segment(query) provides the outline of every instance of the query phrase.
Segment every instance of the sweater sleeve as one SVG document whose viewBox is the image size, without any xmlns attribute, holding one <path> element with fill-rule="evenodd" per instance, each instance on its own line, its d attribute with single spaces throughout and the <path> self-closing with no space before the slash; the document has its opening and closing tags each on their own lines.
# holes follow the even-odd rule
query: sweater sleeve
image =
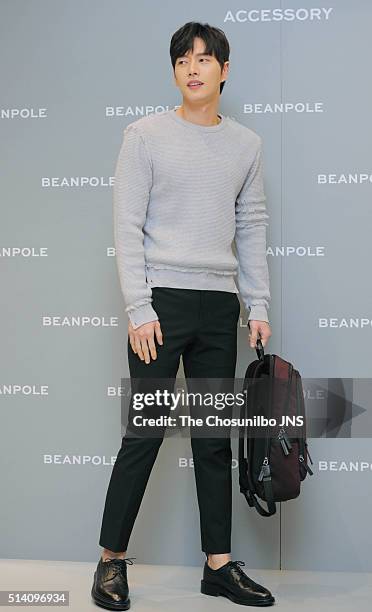
<svg viewBox="0 0 372 612">
<path fill-rule="evenodd" d="M 235 241 L 238 263 L 237 282 L 240 295 L 244 305 L 249 312 L 248 320 L 259 320 L 269 322 L 267 310 L 271 299 L 269 281 L 269 274 L 266 253 L 266 229 L 269 217 L 266 209 L 263 179 L 262 140 L 260 137 L 255 158 L 249 170 L 242 188 L 237 197 L 235 208 L 236 229 L 235 236 Z"/>
<path fill-rule="evenodd" d="M 134 329 L 147 322 L 158 320 L 158 316 L 152 306 L 152 292 L 146 281 L 143 227 L 145 223 L 150 191 L 152 184 L 152 167 L 145 143 L 138 129 L 133 123 L 124 128 L 122 144 L 116 166 L 113 191 L 114 238 L 116 253 L 116 259 L 122 293 L 124 297 L 125 309 Z"/>
</svg>

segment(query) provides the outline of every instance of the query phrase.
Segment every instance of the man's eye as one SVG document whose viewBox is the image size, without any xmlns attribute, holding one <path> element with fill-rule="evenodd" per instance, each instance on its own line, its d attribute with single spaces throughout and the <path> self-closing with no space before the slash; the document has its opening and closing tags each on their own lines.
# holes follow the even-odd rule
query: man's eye
<svg viewBox="0 0 372 612">
<path fill-rule="evenodd" d="M 209 61 L 209 58 L 200 58 L 200 61 Z M 180 60 L 179 59 L 178 64 L 181 64 L 185 62 L 185 60 Z"/>
</svg>

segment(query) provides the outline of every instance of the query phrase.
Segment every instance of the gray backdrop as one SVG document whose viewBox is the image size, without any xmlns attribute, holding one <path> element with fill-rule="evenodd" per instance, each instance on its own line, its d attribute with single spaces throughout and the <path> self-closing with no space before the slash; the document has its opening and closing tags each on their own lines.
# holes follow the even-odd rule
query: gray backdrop
<svg viewBox="0 0 372 612">
<path fill-rule="evenodd" d="M 268 246 L 272 299 L 269 316 L 273 332 L 268 350 L 294 362 L 304 377 L 369 377 L 372 293 L 370 281 L 371 185 L 371 3 L 365 0 L 335 2 L 331 7 L 302 0 L 253 2 L 190 1 L 184 5 L 112 0 L 1 0 L 0 16 L 2 49 L 1 78 L 1 266 L 2 270 L 1 331 L 1 557 L 8 558 L 96 561 L 99 553 L 98 540 L 105 496 L 113 462 L 121 442 L 121 409 L 119 391 L 122 377 L 127 377 L 127 323 L 113 251 L 112 198 L 113 173 L 125 125 L 146 113 L 166 110 L 182 103 L 173 81 L 168 51 L 171 34 L 187 21 L 198 20 L 223 28 L 231 44 L 231 72 L 221 98 L 220 110 L 255 130 L 263 139 L 267 203 L 269 215 Z M 238 488 L 237 439 L 233 440 L 234 478 L 233 558 L 245 560 L 250 568 L 371 571 L 372 453 L 370 439 L 310 439 L 315 475 L 304 482 L 300 498 L 282 504 L 276 516 L 266 520 L 248 507 Z M 199 519 L 189 439 L 166 439 L 161 447 L 129 545 L 128 554 L 143 563 L 199 565 L 205 558 L 200 549 Z M 237 376 L 242 376 L 256 353 L 248 347 L 246 312 L 241 311 Z M 366 462 L 367 468 L 354 471 L 337 468 L 348 461 Z M 87 323 L 74 324 L 73 317 L 87 317 Z"/>
</svg>

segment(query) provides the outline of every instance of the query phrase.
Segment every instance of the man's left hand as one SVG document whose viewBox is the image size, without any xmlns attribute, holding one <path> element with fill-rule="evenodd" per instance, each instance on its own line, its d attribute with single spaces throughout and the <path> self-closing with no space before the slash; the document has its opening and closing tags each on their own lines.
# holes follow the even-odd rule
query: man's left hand
<svg viewBox="0 0 372 612">
<path fill-rule="evenodd" d="M 256 348 L 257 340 L 259 336 L 263 346 L 265 347 L 269 339 L 272 334 L 271 329 L 269 323 L 265 321 L 255 320 L 249 320 L 248 324 L 250 331 L 249 336 L 250 348 Z"/>
</svg>

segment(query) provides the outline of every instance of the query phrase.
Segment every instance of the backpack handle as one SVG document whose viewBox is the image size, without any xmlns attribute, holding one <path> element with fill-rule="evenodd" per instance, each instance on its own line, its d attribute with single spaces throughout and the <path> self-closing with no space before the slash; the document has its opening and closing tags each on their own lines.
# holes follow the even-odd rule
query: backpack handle
<svg viewBox="0 0 372 612">
<path fill-rule="evenodd" d="M 260 360 L 264 360 L 264 348 L 263 346 L 260 338 L 258 338 L 256 344 L 256 349 L 257 355 Z"/>
<path fill-rule="evenodd" d="M 259 336 L 256 342 L 256 349 L 257 355 L 260 360 L 264 360 L 264 349 L 260 338 Z M 250 330 L 250 322 L 248 319 L 248 326 Z"/>
</svg>

